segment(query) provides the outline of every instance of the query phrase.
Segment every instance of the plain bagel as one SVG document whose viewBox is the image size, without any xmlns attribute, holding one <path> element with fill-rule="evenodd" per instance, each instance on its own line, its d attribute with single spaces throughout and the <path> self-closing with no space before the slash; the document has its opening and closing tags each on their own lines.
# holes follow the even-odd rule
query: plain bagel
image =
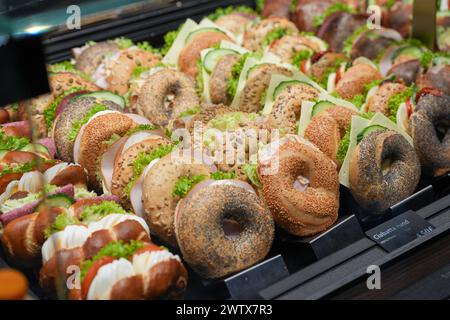
<svg viewBox="0 0 450 320">
<path fill-rule="evenodd" d="M 419 159 L 413 148 L 402 135 L 394 131 L 381 129 L 370 133 L 359 143 L 351 156 L 349 174 L 350 190 L 353 196 L 360 206 L 374 213 L 382 213 L 393 205 L 404 199 L 413 193 L 417 186 L 420 178 L 420 164 Z"/>
<path fill-rule="evenodd" d="M 254 265 L 265 257 L 271 248 L 274 235 L 274 224 L 273 219 L 269 211 L 258 197 L 250 185 L 236 180 L 206 180 L 196 185 L 180 203 L 175 216 L 175 231 L 178 243 L 184 258 L 195 271 L 205 278 L 221 278 Z"/>
<path fill-rule="evenodd" d="M 339 183 L 337 170 L 334 163 L 314 145 L 295 136 L 290 135 L 269 145 L 271 149 L 269 153 L 264 152 L 258 164 L 258 175 L 262 185 L 262 195 L 271 211 L 277 224 L 288 232 L 298 236 L 310 236 L 326 230 L 335 222 L 338 216 L 339 202 Z"/>
</svg>

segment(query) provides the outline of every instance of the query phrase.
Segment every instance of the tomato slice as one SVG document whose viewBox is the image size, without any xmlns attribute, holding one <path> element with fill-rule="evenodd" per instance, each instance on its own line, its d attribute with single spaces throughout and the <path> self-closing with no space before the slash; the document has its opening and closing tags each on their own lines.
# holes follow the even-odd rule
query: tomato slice
<svg viewBox="0 0 450 320">
<path fill-rule="evenodd" d="M 86 299 L 90 286 L 96 275 L 99 269 L 103 266 L 110 263 L 115 260 L 115 258 L 110 256 L 105 256 L 94 262 L 90 269 L 87 272 L 82 284 L 82 289 L 81 287 L 83 299 Z"/>
<path fill-rule="evenodd" d="M 159 251 L 163 250 L 162 248 L 152 243 L 149 243 L 142 248 L 137 250 L 134 254 L 137 255 L 147 252 L 154 251 Z"/>
<path fill-rule="evenodd" d="M 307 66 L 308 58 L 307 60 L 303 60 L 301 64 L 300 69 L 303 73 L 307 73 L 306 66 Z"/>
<path fill-rule="evenodd" d="M 341 78 L 341 67 L 339 67 L 336 72 L 335 85 L 337 85 Z"/>
<path fill-rule="evenodd" d="M 412 110 L 411 105 L 412 101 L 411 97 L 406 100 L 405 105 L 407 113 L 408 119 L 411 115 L 412 113 Z"/>
<path fill-rule="evenodd" d="M 416 103 L 418 103 L 421 97 L 425 96 L 425 95 L 429 94 L 437 96 L 442 96 L 443 94 L 443 92 L 438 89 L 429 87 L 426 87 L 417 92 L 416 97 Z"/>
<path fill-rule="evenodd" d="M 311 63 L 314 63 L 321 59 L 325 54 L 329 52 L 330 51 L 320 51 L 322 52 L 317 52 L 311 59 Z"/>
</svg>

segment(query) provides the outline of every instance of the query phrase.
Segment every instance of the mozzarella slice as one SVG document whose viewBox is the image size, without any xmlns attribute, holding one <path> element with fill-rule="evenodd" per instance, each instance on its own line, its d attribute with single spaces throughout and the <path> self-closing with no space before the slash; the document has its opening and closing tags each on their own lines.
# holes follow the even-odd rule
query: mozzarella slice
<svg viewBox="0 0 450 320">
<path fill-rule="evenodd" d="M 132 214 L 122 214 L 116 213 L 118 214 L 110 214 L 98 221 L 93 222 L 89 224 L 89 229 L 90 233 L 100 230 L 105 229 L 109 229 L 122 222 L 129 220 L 133 220 L 138 222 L 144 229 L 149 234 L 149 229 L 144 219 Z"/>
</svg>

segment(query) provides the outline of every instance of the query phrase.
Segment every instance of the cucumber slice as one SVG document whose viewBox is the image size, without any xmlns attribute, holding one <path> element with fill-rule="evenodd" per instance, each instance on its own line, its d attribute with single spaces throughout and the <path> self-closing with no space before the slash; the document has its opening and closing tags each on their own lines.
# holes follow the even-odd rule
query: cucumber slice
<svg viewBox="0 0 450 320">
<path fill-rule="evenodd" d="M 54 195 L 50 195 L 45 198 L 38 206 L 36 209 L 36 212 L 45 207 L 56 207 L 69 208 L 72 204 L 76 203 L 74 199 L 64 194 L 56 194 Z"/>
<path fill-rule="evenodd" d="M 226 49 L 220 48 L 208 52 L 205 56 L 203 60 L 203 66 L 207 73 L 211 74 L 214 68 L 217 64 L 220 59 L 225 56 L 231 54 L 238 55 L 240 54 L 236 51 L 231 49 Z"/>
<path fill-rule="evenodd" d="M 387 130 L 387 128 L 383 126 L 379 125 L 372 125 L 367 127 L 357 135 L 357 144 L 358 144 L 369 134 L 376 131 L 383 130 Z"/>
<path fill-rule="evenodd" d="M 108 91 L 100 91 L 96 92 L 86 94 L 78 96 L 80 97 L 93 97 L 101 101 L 111 101 L 117 104 L 123 108 L 125 108 L 125 99 L 121 96 Z"/>
<path fill-rule="evenodd" d="M 49 156 L 50 156 L 50 152 L 48 150 L 44 145 L 37 143 L 33 144 L 32 143 L 28 144 L 19 150 L 21 151 L 30 152 L 35 152 L 45 154 Z"/>
<path fill-rule="evenodd" d="M 443 56 L 433 57 L 433 64 L 434 66 L 439 65 L 450 65 L 450 57 Z"/>
<path fill-rule="evenodd" d="M 402 47 L 396 50 L 393 55 L 392 57 L 392 61 L 394 61 L 401 55 L 406 55 L 413 58 L 418 59 L 420 59 L 421 58 L 423 54 L 423 50 L 421 48 L 413 46 L 405 46 L 407 47 Z"/>
<path fill-rule="evenodd" d="M 311 118 L 330 108 L 335 106 L 336 105 L 331 102 L 327 101 L 319 101 L 314 105 L 312 109 Z"/>
<path fill-rule="evenodd" d="M 217 28 L 207 27 L 209 28 L 201 28 L 194 31 L 190 32 L 186 38 L 185 43 L 186 44 L 190 42 L 194 37 L 200 33 L 207 32 L 215 32 L 224 33 L 223 31 Z"/>
<path fill-rule="evenodd" d="M 308 83 L 303 81 L 297 80 L 290 80 L 288 81 L 284 81 L 278 84 L 273 93 L 273 100 L 275 100 L 278 95 L 288 87 L 294 85 L 300 84 L 304 84 L 310 86 L 312 85 Z"/>
</svg>

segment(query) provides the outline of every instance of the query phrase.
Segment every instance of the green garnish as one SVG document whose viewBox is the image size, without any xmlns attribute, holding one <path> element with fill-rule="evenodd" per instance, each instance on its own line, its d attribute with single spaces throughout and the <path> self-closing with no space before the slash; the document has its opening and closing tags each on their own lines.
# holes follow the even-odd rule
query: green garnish
<svg viewBox="0 0 450 320">
<path fill-rule="evenodd" d="M 64 230 L 67 226 L 79 224 L 80 222 L 77 218 L 71 215 L 70 215 L 66 212 L 59 214 L 56 218 L 53 223 L 45 228 L 44 233 L 45 238 L 49 238 L 52 234 L 56 233 L 56 232 Z"/>
<path fill-rule="evenodd" d="M 352 99 L 351 101 L 359 110 L 364 103 L 366 98 L 365 99 L 365 95 L 361 94 L 356 94 Z"/>
<path fill-rule="evenodd" d="M 24 173 L 32 171 L 37 165 L 37 160 L 33 160 L 33 161 L 22 164 L 17 164 L 15 163 L 10 165 L 8 164 L 3 165 L 3 167 L 0 173 L 0 177 L 3 177 L 4 175 L 18 173 Z"/>
<path fill-rule="evenodd" d="M 127 49 L 134 45 L 133 41 L 130 39 L 124 37 L 120 37 L 113 40 L 114 44 L 115 42 L 119 48 L 119 49 L 124 50 L 122 49 Z"/>
<path fill-rule="evenodd" d="M 17 150 L 21 149 L 30 143 L 29 139 L 25 137 L 21 137 L 9 136 L 5 135 L 3 130 L 1 128 L 0 131 L 0 150 L 14 151 Z"/>
<path fill-rule="evenodd" d="M 365 94 L 363 95 L 365 95 L 373 88 L 379 85 L 384 81 L 382 80 L 374 80 L 369 83 L 365 85 L 364 90 L 365 90 Z"/>
<path fill-rule="evenodd" d="M 102 111 L 109 110 L 108 109 L 105 105 L 96 103 L 98 104 L 94 104 L 91 108 L 83 118 L 78 120 L 73 123 L 71 128 L 68 134 L 68 137 L 70 141 L 74 142 L 78 134 L 78 133 L 82 126 L 88 122 L 90 118 L 91 118 L 97 113 Z"/>
<path fill-rule="evenodd" d="M 183 26 L 183 24 L 181 24 L 177 30 L 170 31 L 166 34 L 164 36 L 164 44 L 160 51 L 160 52 L 163 56 L 166 55 L 169 50 L 173 44 Z"/>
<path fill-rule="evenodd" d="M 313 23 L 314 27 L 319 27 L 326 19 L 328 17 L 334 13 L 337 12 L 345 12 L 353 14 L 355 10 L 346 4 L 339 2 L 337 2 L 326 9 L 322 15 L 316 16 L 314 18 Z"/>
<path fill-rule="evenodd" d="M 240 75 L 246 61 L 249 56 L 249 53 L 244 53 L 240 58 L 232 67 L 231 76 L 228 83 L 227 94 L 232 98 L 234 97 L 236 93 Z"/>
<path fill-rule="evenodd" d="M 388 108 L 387 106 L 388 115 L 389 119 L 395 123 L 396 123 L 396 115 L 399 107 L 401 103 L 405 102 L 406 100 L 412 96 L 414 91 L 412 87 L 408 87 L 407 89 L 397 94 L 392 96 L 388 101 Z"/>
<path fill-rule="evenodd" d="M 75 68 L 73 64 L 69 61 L 67 60 L 59 63 L 54 64 L 47 67 L 49 73 L 54 74 L 64 72 L 69 72 L 77 75 L 86 80 L 91 81 L 90 76 L 85 73 Z"/>
<path fill-rule="evenodd" d="M 179 114 L 178 118 L 182 118 L 195 115 L 196 114 L 199 112 L 200 112 L 201 108 L 199 106 L 195 106 L 187 109 Z"/>
<path fill-rule="evenodd" d="M 80 219 L 85 223 L 101 220 L 100 219 L 110 214 L 114 214 L 115 213 L 120 214 L 124 214 L 129 213 L 125 209 L 120 206 L 117 202 L 113 201 L 104 201 L 101 203 L 88 206 L 84 207 L 80 215 Z"/>
<path fill-rule="evenodd" d="M 185 176 L 180 177 L 175 184 L 172 194 L 173 197 L 177 197 L 184 198 L 187 193 L 198 183 L 205 179 L 207 177 L 204 175 L 196 175 L 191 177 Z"/>
<path fill-rule="evenodd" d="M 336 159 L 342 164 L 344 160 L 348 150 L 350 141 L 350 137 L 351 125 L 349 125 L 346 129 L 345 133 L 341 140 L 340 140 L 336 156 Z"/>
<path fill-rule="evenodd" d="M 19 104 L 16 102 L 17 103 L 13 103 L 9 105 L 9 108 L 13 111 L 18 111 Z"/>
<path fill-rule="evenodd" d="M 219 8 L 214 12 L 212 14 L 208 15 L 208 18 L 213 21 L 217 21 L 220 17 L 228 15 L 233 13 L 236 12 L 248 14 L 256 14 L 256 13 L 252 8 L 245 6 L 239 6 L 235 7 L 231 6 L 229 6 L 225 8 Z"/>
<path fill-rule="evenodd" d="M 217 129 L 221 131 L 225 131 L 229 129 L 234 129 L 242 122 L 244 115 L 242 112 L 237 111 L 235 112 L 230 112 L 223 115 L 210 120 L 209 125 L 210 123 L 211 127 Z"/>
<path fill-rule="evenodd" d="M 157 128 L 153 125 L 149 124 L 141 124 L 137 126 L 130 129 L 126 132 L 124 136 L 129 136 L 137 132 L 144 131 L 151 131 L 156 129 Z"/>
<path fill-rule="evenodd" d="M 307 60 L 312 56 L 313 52 L 310 50 L 302 50 L 297 52 L 296 52 L 292 60 L 292 64 L 298 68 L 300 68 L 303 61 Z"/>
<path fill-rule="evenodd" d="M 265 37 L 263 43 L 264 46 L 269 46 L 272 42 L 285 36 L 290 34 L 289 30 L 288 30 L 285 28 L 281 27 L 277 27 L 269 32 Z"/>
<path fill-rule="evenodd" d="M 112 257 L 118 259 L 122 258 L 127 259 L 132 255 L 138 250 L 144 247 L 144 243 L 135 240 L 131 240 L 128 244 L 121 240 L 119 241 L 111 242 L 101 249 L 92 259 L 83 261 L 81 265 L 80 272 L 80 280 L 82 283 L 87 273 L 94 263 L 95 262 L 104 257 Z"/>
<path fill-rule="evenodd" d="M 56 117 L 56 111 L 58 106 L 64 98 L 71 94 L 72 94 L 79 91 L 86 90 L 86 88 L 84 87 L 73 87 L 66 91 L 60 95 L 49 104 L 45 109 L 43 113 L 44 115 L 45 122 L 47 126 L 47 128 L 51 128 Z"/>
<path fill-rule="evenodd" d="M 136 79 L 140 78 L 141 74 L 151 69 L 149 67 L 141 66 L 137 66 L 137 67 L 133 69 L 132 75 L 132 79 Z"/>
<path fill-rule="evenodd" d="M 149 42 L 145 41 L 141 42 L 138 42 L 136 46 L 142 50 L 152 53 L 156 54 L 160 54 L 160 50 L 151 46 Z"/>
<path fill-rule="evenodd" d="M 217 180 L 234 179 L 236 176 L 235 172 L 230 172 L 216 171 L 210 175 L 211 179 Z"/>
<path fill-rule="evenodd" d="M 428 69 L 430 66 L 433 60 L 433 56 L 434 56 L 433 52 L 426 50 L 427 51 L 423 52 L 421 59 L 421 65 L 424 69 Z"/>
<path fill-rule="evenodd" d="M 323 74 L 322 77 L 321 81 L 318 81 L 323 88 L 327 88 L 328 79 L 330 75 L 336 71 L 340 67 L 343 62 L 346 62 L 346 60 L 342 58 L 337 58 L 334 62 L 334 64 L 327 68 Z"/>
<path fill-rule="evenodd" d="M 354 41 L 363 33 L 368 30 L 367 26 L 364 24 L 355 30 L 352 35 L 351 35 L 344 41 L 343 45 L 343 49 L 342 51 L 348 55 L 350 55 Z"/>
<path fill-rule="evenodd" d="M 258 188 L 262 188 L 260 187 L 262 186 L 257 172 L 257 164 L 244 164 L 242 167 L 243 170 L 245 174 L 252 184 Z"/>
<path fill-rule="evenodd" d="M 370 111 L 368 112 L 358 114 L 358 116 L 368 120 L 371 120 L 375 115 L 375 113 Z"/>
<path fill-rule="evenodd" d="M 289 7 L 289 12 L 294 13 L 298 5 L 299 1 L 300 0 L 292 0 Z"/>
<path fill-rule="evenodd" d="M 124 192 L 129 195 L 133 186 L 135 182 L 140 176 L 144 170 L 146 166 L 148 166 L 153 160 L 161 158 L 173 151 L 174 145 L 170 144 L 163 144 L 149 153 L 144 152 L 140 152 L 136 158 L 133 163 L 133 176 L 124 188 Z"/>
<path fill-rule="evenodd" d="M 197 74 L 196 78 L 197 90 L 197 94 L 200 96 L 202 96 L 204 88 L 204 82 L 202 69 L 203 67 L 201 58 L 200 57 L 197 61 Z"/>
<path fill-rule="evenodd" d="M 386 3 L 386 7 L 387 9 L 391 9 L 394 4 L 395 4 L 396 0 L 387 0 Z"/>
</svg>

